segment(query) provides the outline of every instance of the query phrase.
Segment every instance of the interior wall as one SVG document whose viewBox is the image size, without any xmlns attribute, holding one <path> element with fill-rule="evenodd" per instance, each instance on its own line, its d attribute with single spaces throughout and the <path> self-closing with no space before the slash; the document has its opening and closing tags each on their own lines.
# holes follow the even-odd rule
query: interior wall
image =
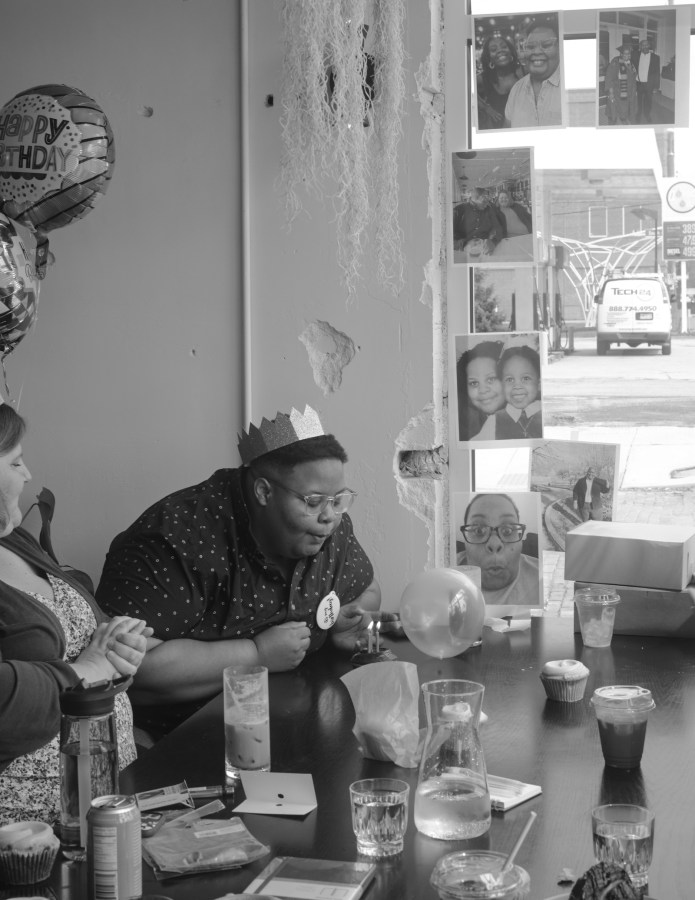
<svg viewBox="0 0 695 900">
<path fill-rule="evenodd" d="M 109 540 L 148 505 L 171 490 L 202 480 L 218 467 L 237 464 L 236 435 L 241 426 L 242 380 L 240 215 L 239 4 L 228 0 L 117 0 L 1 0 L 0 61 L 1 105 L 29 86 L 64 83 L 83 90 L 103 107 L 114 131 L 116 152 L 114 175 L 106 194 L 86 217 L 48 235 L 55 260 L 42 283 L 36 327 L 6 360 L 8 391 L 30 423 L 23 449 L 34 479 L 24 493 L 28 504 L 44 484 L 57 494 L 54 545 L 61 559 L 99 575 Z"/>
<path fill-rule="evenodd" d="M 249 4 L 249 129 L 251 201 L 251 391 L 253 420 L 308 403 L 320 412 L 324 427 L 343 443 L 349 455 L 348 484 L 360 494 L 351 512 L 357 535 L 373 561 L 387 610 L 397 608 L 404 586 L 434 558 L 433 537 L 425 520 L 435 518 L 430 508 L 434 485 L 413 491 L 398 477 L 397 454 L 398 447 L 431 447 L 436 437 L 431 408 L 433 388 L 432 306 L 424 272 L 431 256 L 432 228 L 428 207 L 428 157 L 423 145 L 424 123 L 415 75 L 427 59 L 430 51 L 430 14 L 427 2 L 407 0 L 406 27 L 406 91 L 399 179 L 401 222 L 404 231 L 405 287 L 397 297 L 378 287 L 368 253 L 356 297 L 349 299 L 336 262 L 336 239 L 331 202 L 306 198 L 305 212 L 288 231 L 275 187 L 280 170 L 282 43 L 278 0 L 253 0 Z M 335 331 L 355 342 L 356 355 L 325 391 L 301 336 L 308 328 L 318 334 L 314 349 L 331 354 L 337 349 Z"/>
</svg>

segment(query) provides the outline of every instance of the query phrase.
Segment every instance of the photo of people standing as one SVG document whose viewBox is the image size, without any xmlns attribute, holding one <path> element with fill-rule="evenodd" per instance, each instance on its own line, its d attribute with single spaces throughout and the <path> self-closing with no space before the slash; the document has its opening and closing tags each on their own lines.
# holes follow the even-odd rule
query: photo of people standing
<svg viewBox="0 0 695 900">
<path fill-rule="evenodd" d="M 543 438 L 540 345 L 538 333 L 515 333 L 507 334 L 483 335 L 460 335 L 455 337 L 456 376 L 458 410 L 458 435 L 460 441 L 516 443 L 522 445 L 528 440 Z"/>
<path fill-rule="evenodd" d="M 559 12 L 550 13 L 479 17 L 474 18 L 476 66 L 476 126 L 479 131 L 506 128 L 562 127 L 565 123 L 562 72 L 562 44 Z"/>
<path fill-rule="evenodd" d="M 612 521 L 615 517 L 615 493 L 619 476 L 619 444 L 613 444 L 576 441 L 544 440 L 535 443 L 530 453 L 530 490 L 541 495 L 543 517 L 542 548 L 564 552 L 566 533 L 586 521 Z"/>
<path fill-rule="evenodd" d="M 535 256 L 535 241 L 532 206 L 533 195 L 531 147 L 457 151 L 452 154 L 452 239 L 454 264 L 499 265 L 526 263 L 532 266 Z"/>
<path fill-rule="evenodd" d="M 598 39 L 597 65 L 598 69 L 597 126 L 643 126 L 677 123 L 688 103 L 688 47 L 683 51 L 678 33 L 678 10 L 643 8 L 628 11 L 616 10 L 599 12 L 597 29 Z"/>
</svg>

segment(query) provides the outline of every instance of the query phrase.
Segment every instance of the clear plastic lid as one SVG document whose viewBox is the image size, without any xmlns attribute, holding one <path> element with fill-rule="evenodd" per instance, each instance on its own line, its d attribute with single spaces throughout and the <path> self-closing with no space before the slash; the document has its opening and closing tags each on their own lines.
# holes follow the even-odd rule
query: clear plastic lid
<svg viewBox="0 0 695 900">
<path fill-rule="evenodd" d="M 575 590 L 574 597 L 575 602 L 579 601 L 589 603 L 593 603 L 604 606 L 614 604 L 620 602 L 620 595 L 612 588 L 602 585 L 594 585 L 594 586 L 582 588 Z"/>
<path fill-rule="evenodd" d="M 613 709 L 632 711 L 641 711 L 653 709 L 655 704 L 650 690 L 636 685 L 615 685 L 606 686 L 596 689 L 591 699 L 592 704 Z"/>
<path fill-rule="evenodd" d="M 528 874 L 522 867 L 512 865 L 506 873 L 501 871 L 506 859 L 506 855 L 493 851 L 474 850 L 454 852 L 443 856 L 434 867 L 430 880 L 443 900 L 523 900 L 529 896 L 530 882 Z"/>
</svg>

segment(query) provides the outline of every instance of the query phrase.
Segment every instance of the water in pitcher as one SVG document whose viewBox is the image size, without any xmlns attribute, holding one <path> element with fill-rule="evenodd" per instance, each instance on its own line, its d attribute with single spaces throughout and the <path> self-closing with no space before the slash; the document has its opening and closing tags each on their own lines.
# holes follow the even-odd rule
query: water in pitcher
<svg viewBox="0 0 695 900">
<path fill-rule="evenodd" d="M 475 837 L 487 832 L 491 823 L 491 809 L 489 793 L 485 787 L 464 774 L 445 774 L 441 777 L 429 779 L 418 785 L 415 797 L 414 812 L 414 821 L 419 831 L 432 837 L 445 840 L 461 840 Z"/>
</svg>

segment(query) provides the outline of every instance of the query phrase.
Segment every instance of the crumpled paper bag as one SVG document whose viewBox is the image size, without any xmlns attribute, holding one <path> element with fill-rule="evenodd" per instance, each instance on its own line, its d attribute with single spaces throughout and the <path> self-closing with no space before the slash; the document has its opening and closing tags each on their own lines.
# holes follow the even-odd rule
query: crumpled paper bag
<svg viewBox="0 0 695 900">
<path fill-rule="evenodd" d="M 341 678 L 350 695 L 356 715 L 353 731 L 365 756 L 382 761 L 390 761 L 401 767 L 412 768 L 417 766 L 420 758 L 418 705 L 420 690 L 416 664 L 400 661 L 369 663 L 355 669 Z"/>
</svg>

